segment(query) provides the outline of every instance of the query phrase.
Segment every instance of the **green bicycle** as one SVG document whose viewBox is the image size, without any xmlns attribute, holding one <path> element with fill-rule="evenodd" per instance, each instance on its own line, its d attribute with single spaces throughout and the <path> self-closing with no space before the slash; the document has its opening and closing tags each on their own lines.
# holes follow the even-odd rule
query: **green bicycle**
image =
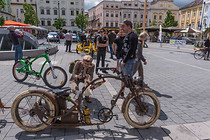
<svg viewBox="0 0 210 140">
<path fill-rule="evenodd" d="M 18 82 L 22 82 L 27 79 L 28 75 L 32 75 L 36 77 L 38 79 L 42 78 L 45 84 L 49 87 L 54 89 L 63 87 L 65 85 L 67 81 L 67 75 L 64 69 L 58 66 L 53 66 L 50 59 L 49 55 L 49 51 L 48 47 L 45 51 L 45 53 L 35 58 L 31 61 L 30 62 L 31 57 L 26 57 L 21 60 L 16 62 L 13 66 L 12 72 L 14 77 Z M 38 72 L 32 69 L 32 63 L 38 59 L 40 58 L 45 58 L 45 62 L 43 63 L 40 71 Z M 43 76 L 42 77 L 42 72 L 47 62 L 48 64 L 49 62 L 49 68 L 46 69 Z"/>
</svg>

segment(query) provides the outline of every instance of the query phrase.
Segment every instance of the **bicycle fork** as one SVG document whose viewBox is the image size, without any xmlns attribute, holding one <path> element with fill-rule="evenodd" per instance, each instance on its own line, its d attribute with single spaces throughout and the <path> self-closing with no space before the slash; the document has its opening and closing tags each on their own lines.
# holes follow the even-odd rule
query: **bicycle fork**
<svg viewBox="0 0 210 140">
<path fill-rule="evenodd" d="M 52 72 L 53 78 L 56 79 L 57 77 L 54 72 L 53 66 L 50 59 L 49 60 L 49 62 L 48 62 Z M 49 58 L 49 54 L 48 53 L 48 58 Z"/>
</svg>

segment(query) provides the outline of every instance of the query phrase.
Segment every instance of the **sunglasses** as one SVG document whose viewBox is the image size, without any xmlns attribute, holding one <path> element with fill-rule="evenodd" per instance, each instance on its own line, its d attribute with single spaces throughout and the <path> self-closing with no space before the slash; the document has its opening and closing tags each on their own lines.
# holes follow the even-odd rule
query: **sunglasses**
<svg viewBox="0 0 210 140">
<path fill-rule="evenodd" d="M 91 62 L 92 61 L 86 60 L 83 61 L 87 62 Z"/>
</svg>

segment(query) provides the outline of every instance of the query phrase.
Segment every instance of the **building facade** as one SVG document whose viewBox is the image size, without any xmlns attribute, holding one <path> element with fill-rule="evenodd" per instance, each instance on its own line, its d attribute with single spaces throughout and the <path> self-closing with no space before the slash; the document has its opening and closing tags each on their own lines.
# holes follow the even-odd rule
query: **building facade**
<svg viewBox="0 0 210 140">
<path fill-rule="evenodd" d="M 11 1 L 9 0 L 4 0 L 4 1 L 6 4 L 5 8 L 1 9 L 0 10 L 0 17 L 4 17 L 5 20 L 14 20 L 14 15 L 12 15 L 11 5 Z"/>
<path fill-rule="evenodd" d="M 12 14 L 15 16 L 15 20 L 18 22 L 24 22 L 25 19 L 24 14 L 24 10 L 23 5 L 24 3 L 31 4 L 36 12 L 36 0 L 11 0 L 11 2 Z"/>
<path fill-rule="evenodd" d="M 202 16 L 203 18 L 202 19 L 202 23 L 200 24 L 202 24 L 201 28 L 202 26 L 202 30 L 203 32 L 206 28 L 210 27 L 210 16 L 209 18 L 210 12 L 210 0 L 203 0 L 202 7 L 203 7 L 202 12 L 203 10 L 202 14 L 203 12 Z"/>
<path fill-rule="evenodd" d="M 63 18 L 66 22 L 66 26 L 62 28 L 64 29 L 74 31 L 80 31 L 75 24 L 74 20 L 75 20 L 77 14 L 82 13 L 84 13 L 84 0 L 36 0 L 37 7 L 37 11 L 38 17 L 40 21 L 40 26 L 44 26 L 42 27 L 49 29 L 50 31 L 54 31 L 57 29 L 53 26 L 52 26 L 55 21 L 55 18 Z"/>
<path fill-rule="evenodd" d="M 173 0 L 153 0 L 152 4 L 151 2 L 151 7 L 150 11 L 151 17 L 150 21 L 155 21 L 158 26 L 163 24 L 165 19 L 167 16 L 167 14 L 166 14 L 169 9 L 171 11 L 173 16 L 174 16 L 174 20 L 177 21 L 179 20 L 179 7 L 176 5 L 175 5 Z"/>
<path fill-rule="evenodd" d="M 194 29 L 200 29 L 201 25 L 202 14 L 202 10 L 203 0 L 196 0 L 186 5 L 180 9 L 180 14 L 179 27 L 182 28 L 188 28 L 189 26 Z M 207 15 L 206 15 L 207 17 L 209 16 Z M 206 25 L 206 22 L 205 23 Z"/>
<path fill-rule="evenodd" d="M 137 0 L 125 1 L 112 1 L 104 0 L 94 7 L 88 10 L 88 19 L 89 23 L 87 27 L 87 30 L 97 30 L 103 27 L 119 27 L 119 24 L 123 22 L 125 19 L 130 20 L 133 22 L 133 26 L 137 26 L 136 25 L 139 21 L 140 26 L 142 26 L 143 25 L 144 3 Z M 149 18 L 150 14 L 149 13 L 150 6 L 150 2 L 147 3 L 146 25 L 149 25 Z"/>
</svg>

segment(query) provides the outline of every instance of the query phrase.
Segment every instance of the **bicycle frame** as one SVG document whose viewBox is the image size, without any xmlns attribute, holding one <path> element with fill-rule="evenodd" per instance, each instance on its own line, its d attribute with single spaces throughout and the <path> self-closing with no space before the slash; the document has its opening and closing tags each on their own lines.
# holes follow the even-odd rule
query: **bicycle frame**
<svg viewBox="0 0 210 140">
<path fill-rule="evenodd" d="M 43 69 L 48 61 L 49 64 L 51 68 L 52 66 L 51 62 L 49 56 L 49 55 L 46 51 L 44 54 L 42 54 L 39 56 L 35 58 L 31 61 L 28 61 L 28 59 L 23 60 L 25 59 L 20 60 L 20 61 L 24 66 L 26 69 L 25 71 L 23 68 L 17 69 L 18 72 L 22 72 L 27 73 L 30 75 L 32 75 L 42 77 L 41 72 L 42 74 Z M 32 64 L 32 63 L 38 59 L 40 58 L 45 58 L 45 61 L 42 66 L 39 72 L 37 72 L 33 71 Z M 54 74 L 52 70 L 53 76 Z"/>
</svg>

